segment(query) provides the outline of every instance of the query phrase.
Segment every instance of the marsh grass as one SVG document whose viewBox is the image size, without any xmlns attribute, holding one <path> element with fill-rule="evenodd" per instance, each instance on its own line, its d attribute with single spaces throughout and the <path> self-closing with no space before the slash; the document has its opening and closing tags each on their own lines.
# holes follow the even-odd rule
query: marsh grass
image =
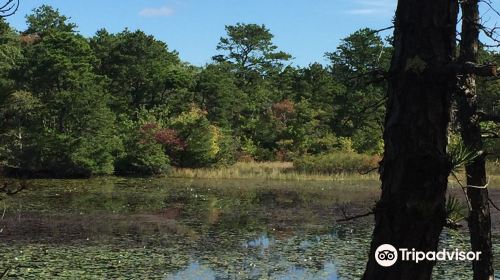
<svg viewBox="0 0 500 280">
<path fill-rule="evenodd" d="M 486 172 L 489 184 L 488 185 L 489 188 L 499 188 L 500 186 L 500 162 L 496 161 L 488 161 L 486 165 Z M 461 184 L 466 184 L 465 170 L 466 169 L 462 168 L 456 172 L 456 179 L 454 176 L 450 176 L 449 180 L 451 188 L 452 187 L 460 187 L 460 184 L 457 182 L 457 177 L 459 181 L 460 179 Z"/>
<path fill-rule="evenodd" d="M 298 171 L 294 166 L 292 162 L 239 162 L 231 166 L 211 168 L 201 168 L 197 169 L 179 168 L 173 169 L 168 177 L 173 178 L 202 179 L 254 179 L 273 180 L 296 181 L 378 181 L 380 174 L 375 170 L 367 174 L 361 174 L 358 172 L 343 172 L 330 174 L 317 172 L 310 172 Z M 489 187 L 500 187 L 500 162 L 493 162 L 491 161 L 487 163 L 487 174 L 490 181 Z M 460 187 L 454 177 L 450 175 L 450 186 L 455 187 Z M 465 182 L 465 173 L 462 169 L 457 175 L 461 182 Z"/>
<path fill-rule="evenodd" d="M 215 179 L 256 179 L 279 180 L 288 180 L 305 181 L 309 180 L 324 181 L 357 180 L 375 180 L 379 178 L 377 172 L 372 172 L 368 174 L 361 174 L 358 172 L 342 172 L 331 174 L 297 171 L 291 162 L 239 162 L 231 166 L 212 168 L 190 169 L 183 168 L 173 169 L 169 176 L 173 178 L 192 178 Z"/>
</svg>

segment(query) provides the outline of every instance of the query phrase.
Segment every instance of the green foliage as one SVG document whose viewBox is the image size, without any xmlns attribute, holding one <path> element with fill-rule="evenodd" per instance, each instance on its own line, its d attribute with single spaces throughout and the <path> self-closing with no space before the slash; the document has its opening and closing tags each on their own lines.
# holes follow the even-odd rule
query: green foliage
<svg viewBox="0 0 500 280">
<path fill-rule="evenodd" d="M 175 152 L 172 157 L 177 165 L 184 167 L 201 167 L 210 165 L 215 163 L 221 149 L 220 145 L 222 134 L 219 128 L 211 124 L 206 117 L 206 112 L 196 107 L 192 107 L 189 111 L 184 112 L 170 121 L 170 126 L 178 132 L 180 137 L 184 141 L 186 146 L 183 150 Z"/>
<path fill-rule="evenodd" d="M 216 48 L 227 53 L 213 58 L 217 61 L 227 61 L 235 65 L 241 71 L 246 71 L 255 70 L 261 73 L 266 73 L 274 69 L 282 67 L 284 61 L 290 60 L 292 56 L 282 51 L 277 51 L 278 47 L 273 44 L 272 40 L 274 36 L 265 25 L 247 24 L 238 23 L 235 25 L 230 25 L 226 26 L 227 37 L 221 38 L 219 43 Z"/>
<path fill-rule="evenodd" d="M 366 172 L 377 167 L 380 159 L 379 157 L 346 152 L 335 152 L 326 154 L 303 156 L 294 160 L 294 166 L 299 171 L 311 173 L 322 173 L 326 174 L 345 173 Z"/>
<path fill-rule="evenodd" d="M 352 153 L 354 152 L 352 140 L 350 138 L 342 137 L 337 137 L 331 133 L 327 133 L 325 136 L 318 138 L 312 139 L 308 151 L 311 153 L 315 154 L 335 152 L 343 152 Z"/>
<path fill-rule="evenodd" d="M 5 21 L 4 19 L 0 18 L 0 102 L 6 97 L 6 93 L 10 92 L 13 88 L 15 81 L 11 77 L 11 72 L 17 65 L 22 57 L 21 43 L 17 39 L 17 35 Z"/>
<path fill-rule="evenodd" d="M 457 172 L 467 165 L 473 162 L 481 155 L 482 157 L 483 151 L 477 151 L 465 146 L 462 141 L 452 141 L 448 146 L 448 152 L 447 152 L 450 163 L 451 169 L 453 172 Z"/>
<path fill-rule="evenodd" d="M 228 64 L 223 63 L 209 65 L 199 73 L 196 87 L 196 91 L 199 96 L 199 102 L 201 105 L 208 113 L 207 118 L 212 122 L 226 128 L 237 128 L 232 126 L 237 118 L 239 118 L 245 102 L 245 94 L 238 88 L 236 76 L 231 72 Z"/>
<path fill-rule="evenodd" d="M 21 34 L 13 30 L 0 18 L 0 165 L 23 169 L 57 171 L 57 175 L 72 174 L 94 175 L 105 174 L 148 175 L 164 173 L 170 165 L 182 167 L 202 167 L 232 163 L 237 160 L 290 161 L 294 159 L 305 166 L 318 166 L 318 172 L 352 172 L 356 163 L 361 170 L 367 166 L 360 154 L 381 155 L 383 150 L 382 136 L 386 86 L 381 74 L 388 70 L 392 48 L 377 33 L 369 29 L 361 29 L 346 37 L 336 49 L 327 53 L 328 65 L 313 63 L 306 67 L 286 65 L 292 57 L 276 46 L 272 32 L 264 25 L 239 23 L 226 26 L 226 33 L 216 47 L 219 52 L 212 62 L 202 67 L 196 67 L 181 61 L 177 52 L 169 50 L 167 44 L 139 30 L 114 33 L 101 29 L 91 39 L 81 36 L 69 18 L 45 4 L 26 17 L 28 29 Z M 498 114 L 498 82 L 478 79 L 479 105 L 486 114 Z M 455 165 L 465 164 L 474 157 L 464 149 L 452 150 Z M 485 144 L 487 154 L 500 153 L 498 140 L 488 139 Z M 481 50 L 481 61 L 499 61 L 498 52 Z M 483 123 L 483 132 L 493 135 L 499 127 L 492 123 Z"/>
<path fill-rule="evenodd" d="M 450 195 L 446 201 L 446 212 L 447 220 L 453 223 L 455 223 L 459 222 L 463 220 L 468 216 L 468 212 L 467 205 L 465 204 L 454 196 Z"/>
<path fill-rule="evenodd" d="M 121 116 L 120 125 L 121 130 L 120 135 L 124 145 L 124 150 L 117 158 L 115 165 L 116 174 L 129 176 L 136 175 L 143 176 L 163 174 L 169 169 L 170 159 L 166 154 L 163 145 L 154 138 L 155 131 L 158 127 L 158 123 L 153 115 L 146 110 L 142 109 L 137 112 L 138 120 L 133 120 L 129 119 L 124 115 Z"/>
<path fill-rule="evenodd" d="M 38 8 L 34 9 L 32 14 L 26 16 L 26 20 L 29 28 L 25 32 L 26 34 L 39 33 L 42 35 L 52 32 L 74 32 L 77 26 L 73 23 L 69 23 L 68 21 L 70 18 L 60 14 L 59 10 L 52 7 L 48 5 L 43 5 Z"/>
<path fill-rule="evenodd" d="M 90 43 L 99 61 L 95 65 L 99 74 L 107 77 L 109 81 L 107 89 L 111 93 L 113 109 L 118 112 L 132 112 L 142 106 L 152 107 L 167 103 L 167 97 L 172 95 L 172 92 L 188 87 L 193 79 L 188 67 L 181 65 L 177 53 L 169 51 L 166 44 L 139 30 L 132 32 L 127 29 L 117 34 L 110 34 L 104 30 L 99 31 Z"/>
<path fill-rule="evenodd" d="M 36 104 L 37 112 L 33 120 L 14 116 L 10 119 L 18 119 L 17 131 L 27 131 L 27 135 L 18 146 L 23 147 L 15 157 L 19 159 L 11 164 L 21 169 L 38 170 L 47 170 L 59 176 L 86 176 L 113 173 L 114 152 L 120 145 L 115 136 L 114 116 L 107 106 L 108 95 L 103 91 L 101 77 L 95 74 L 93 67 L 96 59 L 86 39 L 79 35 L 69 32 L 53 30 L 38 44 L 26 46 L 24 50 L 24 57 L 14 75 L 18 80 L 20 87 L 29 91 L 12 96 L 17 99 L 16 104 L 24 108 L 18 114 L 31 109 Z"/>
</svg>

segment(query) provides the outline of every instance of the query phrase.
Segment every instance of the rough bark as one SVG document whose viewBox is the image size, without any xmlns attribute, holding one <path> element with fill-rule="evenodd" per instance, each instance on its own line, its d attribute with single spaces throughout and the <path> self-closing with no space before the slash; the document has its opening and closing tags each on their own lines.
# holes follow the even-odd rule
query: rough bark
<svg viewBox="0 0 500 280">
<path fill-rule="evenodd" d="M 480 260 L 473 262 L 473 266 L 474 280 L 494 280 L 493 265 L 493 257 L 491 239 L 491 222 L 488 195 L 488 189 L 468 188 L 467 193 L 470 203 L 470 207 L 468 223 L 470 234 L 472 250 L 482 252 Z M 458 87 L 456 95 L 458 110 L 458 120 L 460 124 L 460 131 L 465 146 L 479 151 L 483 149 L 482 136 L 480 124 L 481 119 L 477 109 L 476 76 L 472 74 L 459 75 Z M 479 35 L 479 15 L 478 0 L 468 0 L 461 3 L 463 23 L 461 35 L 459 63 L 468 61 L 476 63 L 478 59 Z M 466 166 L 467 185 L 478 186 L 483 186 L 487 184 L 485 164 L 485 160 L 482 155 Z"/>
<path fill-rule="evenodd" d="M 428 262 L 415 263 L 398 261 L 394 266 L 387 268 L 377 265 L 374 254 L 379 245 L 390 244 L 397 248 L 414 248 L 420 251 L 437 251 L 439 237 L 446 220 L 445 208 L 447 181 L 450 170 L 449 161 L 446 156 L 447 136 L 447 129 L 450 117 L 450 103 L 451 95 L 456 85 L 454 75 L 443 73 L 443 69 L 453 61 L 458 4 L 456 0 L 399 0 L 395 19 L 394 52 L 391 64 L 384 136 L 385 147 L 384 156 L 380 169 L 382 185 L 382 194 L 375 210 L 375 225 L 368 262 L 363 279 L 392 280 L 430 279 L 434 263 Z"/>
</svg>

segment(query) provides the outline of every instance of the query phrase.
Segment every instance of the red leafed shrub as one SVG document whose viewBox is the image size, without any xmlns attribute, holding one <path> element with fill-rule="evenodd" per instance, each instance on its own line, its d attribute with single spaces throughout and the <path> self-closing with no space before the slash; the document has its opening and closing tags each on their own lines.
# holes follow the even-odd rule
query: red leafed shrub
<svg viewBox="0 0 500 280">
<path fill-rule="evenodd" d="M 186 147 L 185 143 L 179 137 L 176 131 L 175 130 L 166 128 L 167 129 L 161 129 L 155 132 L 154 137 L 155 140 L 159 143 L 168 146 L 174 150 L 184 150 Z"/>
</svg>

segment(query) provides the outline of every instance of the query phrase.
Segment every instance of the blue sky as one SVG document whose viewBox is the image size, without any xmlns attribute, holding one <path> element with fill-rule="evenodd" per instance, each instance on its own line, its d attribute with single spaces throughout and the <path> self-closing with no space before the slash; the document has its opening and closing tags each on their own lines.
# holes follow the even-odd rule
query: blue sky
<svg viewBox="0 0 500 280">
<path fill-rule="evenodd" d="M 111 32 L 118 32 L 127 27 L 132 30 L 140 29 L 167 43 L 170 49 L 177 50 L 183 60 L 199 66 L 209 62 L 211 57 L 217 53 L 216 48 L 219 38 L 225 34 L 224 26 L 239 22 L 265 24 L 275 36 L 274 42 L 283 50 L 293 54 L 295 65 L 305 66 L 313 62 L 324 62 L 323 54 L 328 51 L 333 51 L 341 39 L 360 28 L 367 27 L 377 29 L 390 26 L 397 0 L 141 0 L 21 0 L 21 5 L 18 13 L 7 19 L 18 30 L 25 30 L 25 15 L 35 8 L 43 4 L 47 4 L 57 8 L 79 26 L 79 31 L 86 36 L 91 36 L 99 29 L 104 27 Z M 500 0 L 494 0 L 494 5 L 500 9 Z M 491 11 L 492 21 L 500 21 Z"/>
</svg>

